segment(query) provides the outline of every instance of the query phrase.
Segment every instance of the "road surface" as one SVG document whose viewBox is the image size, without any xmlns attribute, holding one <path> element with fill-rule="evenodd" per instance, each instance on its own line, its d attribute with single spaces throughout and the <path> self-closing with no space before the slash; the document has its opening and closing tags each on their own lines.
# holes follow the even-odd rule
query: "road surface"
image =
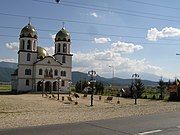
<svg viewBox="0 0 180 135">
<path fill-rule="evenodd" d="M 30 127 L 11 129 L 4 130 L 0 130 L 0 135 L 153 135 L 180 135 L 180 111 L 176 112 L 167 113 L 159 114 L 155 114 L 151 115 L 139 116 L 121 118 L 117 118 L 105 120 L 93 121 L 76 123 L 68 124 L 50 125 L 44 126 Z"/>
</svg>

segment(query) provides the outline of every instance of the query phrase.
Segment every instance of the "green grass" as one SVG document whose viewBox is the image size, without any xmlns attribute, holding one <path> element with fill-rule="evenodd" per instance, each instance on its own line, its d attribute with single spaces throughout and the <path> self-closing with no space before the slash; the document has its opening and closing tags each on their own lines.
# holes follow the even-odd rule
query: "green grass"
<svg viewBox="0 0 180 135">
<path fill-rule="evenodd" d="M 11 85 L 0 85 L 0 91 L 4 90 L 2 91 L 6 90 L 9 91 L 7 90 L 11 90 Z"/>
</svg>

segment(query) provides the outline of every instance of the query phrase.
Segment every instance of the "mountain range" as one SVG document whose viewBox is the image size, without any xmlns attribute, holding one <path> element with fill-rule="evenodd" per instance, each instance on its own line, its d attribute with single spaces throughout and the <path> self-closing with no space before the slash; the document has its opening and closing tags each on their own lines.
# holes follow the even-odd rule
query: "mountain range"
<svg viewBox="0 0 180 135">
<path fill-rule="evenodd" d="M 15 71 L 13 70 L 17 69 L 17 63 L 5 62 L 0 62 L 0 81 L 3 82 L 10 82 L 11 80 L 11 74 Z M 95 79 L 102 82 L 106 85 L 110 85 L 111 84 L 121 86 L 126 86 L 131 84 L 132 80 L 133 79 L 125 79 L 116 77 L 112 78 L 105 78 L 97 75 Z M 85 73 L 80 72 L 76 71 L 73 71 L 72 74 L 72 83 L 75 84 L 76 84 L 77 81 L 84 80 L 88 80 L 91 78 Z M 146 85 L 157 85 L 157 82 L 155 81 L 146 80 L 142 80 L 143 84 Z M 151 75 L 155 78 L 156 78 L 158 77 Z M 147 74 L 145 74 L 148 76 L 151 76 Z"/>
</svg>

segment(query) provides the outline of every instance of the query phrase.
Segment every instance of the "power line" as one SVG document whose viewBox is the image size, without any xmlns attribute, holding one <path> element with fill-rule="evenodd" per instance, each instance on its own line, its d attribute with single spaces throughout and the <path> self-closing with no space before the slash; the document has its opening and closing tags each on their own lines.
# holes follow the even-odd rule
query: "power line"
<svg viewBox="0 0 180 135">
<path fill-rule="evenodd" d="M 133 44 L 137 44 L 142 45 L 142 44 L 146 45 L 144 44 L 151 45 L 155 45 L 156 44 L 165 46 L 166 45 L 180 46 L 180 42 L 179 44 L 177 43 L 178 44 L 172 43 L 173 44 L 169 43 L 160 43 L 152 42 L 154 43 L 144 42 L 133 42 Z M 74 41 L 78 41 L 89 42 L 95 43 L 95 40 L 91 39 L 80 39 L 73 38 L 70 40 Z M 8 37 L 12 38 L 10 37 L 14 38 L 15 36 L 15 38 L 19 38 L 19 36 L 11 35 L 4 34 L 0 34 L 0 37 Z M 44 39 L 48 39 L 48 40 L 53 38 L 49 37 L 40 37 L 38 38 Z M 115 41 L 110 41 L 113 42 L 118 42 L 114 40 Z M 135 38 L 137 37 L 133 37 L 131 38 Z M 140 38 L 139 36 L 138 38 Z M 127 41 L 126 43 L 128 43 Z"/>
<path fill-rule="evenodd" d="M 136 13 L 143 14 L 152 15 L 164 17 L 179 18 L 180 18 L 180 17 L 166 15 L 154 13 L 147 12 L 143 12 L 131 10 L 122 9 L 113 7 L 108 7 L 110 6 L 106 7 L 108 6 L 104 7 L 106 6 L 100 6 L 93 4 L 89 4 L 88 2 L 88 4 L 77 2 L 72 2 L 65 0 L 67 1 L 63 1 L 63 3 L 70 3 L 80 5 L 90 6 L 95 7 L 107 9 L 115 10 L 128 12 L 133 13 L 131 12 Z M 38 0 L 32 0 L 35 1 L 40 1 Z"/>
<path fill-rule="evenodd" d="M 119 9 L 115 9 L 119 11 L 111 11 L 112 13 L 113 12 L 119 14 L 124 14 L 126 15 L 138 17 L 152 19 L 166 21 L 176 22 L 180 22 L 179 20 L 175 20 L 162 18 L 149 16 L 141 15 L 140 15 L 136 13 L 146 14 L 160 16 L 175 18 L 180 18 L 180 17 L 170 16 L 163 15 L 159 14 L 150 13 L 146 13 L 134 11 L 125 10 Z M 97 6 L 97 5 L 92 7 L 86 6 L 86 5 L 88 4 L 84 4 L 85 6 L 81 6 L 82 4 L 80 3 L 77 4 L 79 5 L 75 5 L 71 3 L 78 3 L 76 2 L 65 2 L 63 3 L 60 4 L 60 5 L 73 7 L 86 9 L 97 10 L 97 11 L 110 12 L 110 10 L 109 11 L 106 6 L 106 9 L 104 6 L 104 8 L 101 6 Z M 54 4 L 56 3 L 50 2 L 49 2 L 41 0 L 32 0 L 34 1 L 44 3 L 49 3 Z M 101 7 L 101 9 L 99 8 L 94 8 L 97 7 Z M 69 4 L 66 4 L 64 3 L 68 3 Z"/>
<path fill-rule="evenodd" d="M 154 4 L 140 1 L 132 0 L 125 0 L 127 1 L 140 4 L 148 5 L 158 7 L 172 9 L 179 10 L 180 8 L 176 7 L 164 6 L 165 5 Z"/>
<path fill-rule="evenodd" d="M 66 22 L 75 23 L 86 24 L 95 25 L 102 26 L 113 27 L 120 28 L 118 27 L 123 28 L 138 29 L 142 30 L 146 29 L 147 31 L 147 28 L 143 27 L 145 28 L 141 27 L 129 26 L 115 25 L 111 24 L 97 23 L 91 22 L 81 21 L 73 20 L 63 19 L 51 18 L 43 17 L 31 16 L 27 16 L 15 14 L 6 13 L 0 12 L 0 15 L 8 16 L 19 17 L 23 18 L 27 18 L 32 17 L 30 18 L 45 20 L 57 21 L 60 22 L 58 21 Z"/>
<path fill-rule="evenodd" d="M 132 38 L 141 39 L 145 39 L 145 37 L 142 37 L 138 36 L 140 37 L 136 36 L 124 35 L 110 34 L 100 33 L 86 32 L 71 31 L 70 32 L 71 34 L 75 34 L 86 35 L 102 36 L 111 37 L 117 37 Z M 19 27 L 5 26 L 0 26 L 0 28 L 9 29 L 16 29 L 20 30 L 23 29 Z M 57 30 L 43 29 L 37 29 L 37 31 L 46 31 L 57 32 Z M 171 39 L 162 39 L 160 40 L 172 41 Z M 180 40 L 176 39 L 173 39 L 173 41 L 178 41 L 180 41 Z"/>
</svg>

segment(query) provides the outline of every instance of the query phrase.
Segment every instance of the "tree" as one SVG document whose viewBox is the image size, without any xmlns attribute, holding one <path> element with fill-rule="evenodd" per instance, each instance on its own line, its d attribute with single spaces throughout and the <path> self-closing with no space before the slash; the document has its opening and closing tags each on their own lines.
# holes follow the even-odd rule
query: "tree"
<svg viewBox="0 0 180 135">
<path fill-rule="evenodd" d="M 85 80 L 81 81 L 81 80 L 77 82 L 75 87 L 76 91 L 76 92 L 83 93 L 85 88 L 89 86 L 92 87 L 89 83 L 88 85 L 88 81 Z M 104 90 L 104 86 L 102 82 L 96 81 L 94 85 L 95 86 L 95 90 L 97 91 L 93 91 L 96 93 L 94 94 L 99 94 L 97 93 L 102 94 L 103 94 Z"/>
<path fill-rule="evenodd" d="M 138 98 L 141 97 L 142 94 L 145 88 L 143 83 L 142 83 L 141 79 L 137 79 L 137 83 L 136 81 L 135 86 L 137 90 L 137 96 Z"/>
<path fill-rule="evenodd" d="M 160 97 L 158 98 L 163 99 L 163 94 L 165 90 L 166 86 L 166 83 L 161 79 L 163 78 L 161 78 L 158 83 L 159 86 L 156 88 L 158 88 L 160 93 Z"/>
<path fill-rule="evenodd" d="M 134 83 L 133 81 L 130 87 L 131 97 L 134 97 L 135 93 L 136 92 L 137 92 L 137 96 L 136 94 L 137 98 L 140 98 L 145 88 L 143 83 L 142 83 L 141 79 L 136 79 Z M 135 87 L 135 88 L 134 89 L 134 87 Z M 135 90 L 136 90 L 136 91 L 135 92 Z"/>
<path fill-rule="evenodd" d="M 104 92 L 104 86 L 102 82 L 97 81 L 95 84 L 96 91 L 95 94 L 103 94 Z"/>
</svg>

